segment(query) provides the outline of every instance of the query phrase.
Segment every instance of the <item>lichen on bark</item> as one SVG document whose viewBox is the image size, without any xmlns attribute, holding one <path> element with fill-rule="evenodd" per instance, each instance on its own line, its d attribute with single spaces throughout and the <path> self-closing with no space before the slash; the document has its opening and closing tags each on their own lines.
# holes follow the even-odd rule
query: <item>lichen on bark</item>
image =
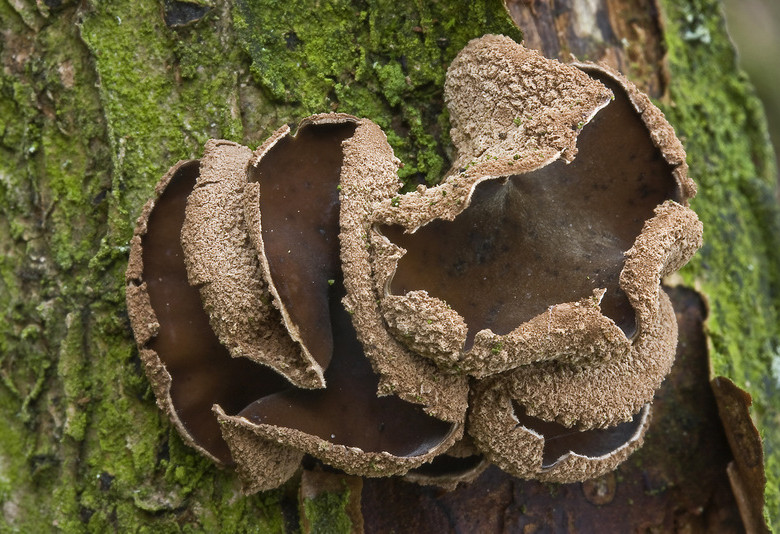
<svg viewBox="0 0 780 534">
<path fill-rule="evenodd" d="M 320 3 L 316 9 L 305 8 L 297 2 L 288 2 L 282 7 L 272 0 L 253 1 L 237 0 L 234 15 L 235 26 L 252 61 L 253 78 L 275 98 L 294 107 L 291 115 L 297 121 L 310 114 L 333 111 L 370 118 L 384 130 L 396 154 L 404 164 L 399 174 L 408 184 L 437 183 L 449 165 L 449 124 L 442 97 L 446 68 L 457 53 L 471 39 L 486 33 L 505 34 L 520 42 L 522 34 L 511 22 L 501 1 L 483 0 L 462 4 L 447 2 L 402 2 L 383 0 L 367 3 L 338 0 Z"/>
</svg>

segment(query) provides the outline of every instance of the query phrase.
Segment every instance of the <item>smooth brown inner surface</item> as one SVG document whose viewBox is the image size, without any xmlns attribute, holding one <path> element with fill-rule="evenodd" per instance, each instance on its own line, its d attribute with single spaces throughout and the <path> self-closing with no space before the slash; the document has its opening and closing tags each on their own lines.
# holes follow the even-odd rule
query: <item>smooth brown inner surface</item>
<svg viewBox="0 0 780 534">
<path fill-rule="evenodd" d="M 641 410 L 631 420 L 606 429 L 577 430 L 576 428 L 569 428 L 557 423 L 545 421 L 527 414 L 525 408 L 517 403 L 513 402 L 514 413 L 520 425 L 536 432 L 544 437 L 543 459 L 542 468 L 548 468 L 555 464 L 560 458 L 570 452 L 593 458 L 603 456 L 612 452 L 629 442 L 641 426 L 646 407 Z"/>
<path fill-rule="evenodd" d="M 309 390 L 293 389 L 259 399 L 239 414 L 253 422 L 297 429 L 331 442 L 362 449 L 367 452 L 387 452 L 399 457 L 422 455 L 440 443 L 451 429 L 451 425 L 426 415 L 420 407 L 406 402 L 394 396 L 376 397 L 378 382 L 356 336 L 350 317 L 340 302 L 345 293 L 340 276 L 333 287 L 329 298 L 334 356 L 325 374 L 327 388 L 323 390 Z"/>
<path fill-rule="evenodd" d="M 257 167 L 250 169 L 248 181 L 260 183 L 261 191 L 259 206 L 262 224 L 262 238 L 272 280 L 291 320 L 299 330 L 303 343 L 317 363 L 326 368 L 333 352 L 328 301 L 328 281 L 335 279 L 339 268 L 338 242 L 339 182 L 342 157 L 341 142 L 353 134 L 356 127 L 354 123 L 304 125 L 294 137 L 286 136 L 279 140 L 260 161 Z"/>
<path fill-rule="evenodd" d="M 222 438 L 217 420 L 211 410 L 213 404 L 219 404 L 228 414 L 234 414 L 258 397 L 283 389 L 288 383 L 284 378 L 244 358 L 234 359 L 220 343 L 210 326 L 208 317 L 203 309 L 198 289 L 189 285 L 180 239 L 187 197 L 193 189 L 199 170 L 198 161 L 192 161 L 180 167 L 158 200 L 147 222 L 148 231 L 143 238 L 143 279 L 146 283 L 151 305 L 160 325 L 159 334 L 147 344 L 148 348 L 156 352 L 172 378 L 171 397 L 178 416 L 195 442 L 225 463 L 231 462 L 229 450 Z"/>
<path fill-rule="evenodd" d="M 476 332 L 487 328 L 503 336 L 553 305 L 590 297 L 594 288 L 607 288 L 600 307 L 630 338 L 636 331 L 635 313 L 619 285 L 619 276 L 624 264 L 624 252 L 628 250 L 657 205 L 668 199 L 679 200 L 680 192 L 671 168 L 650 139 L 649 132 L 621 87 L 608 79 L 591 74 L 613 91 L 616 99 L 599 112 L 577 137 L 578 154 L 570 165 L 559 160 L 539 170 L 527 174 L 483 182 L 475 188 L 470 206 L 451 222 L 435 220 L 411 235 L 396 226 L 384 226 L 379 229 L 394 243 L 406 249 L 391 284 L 392 294 L 404 294 L 412 290 L 427 290 L 430 295 L 444 300 L 464 317 L 469 329 L 464 349 L 471 348 Z"/>
</svg>

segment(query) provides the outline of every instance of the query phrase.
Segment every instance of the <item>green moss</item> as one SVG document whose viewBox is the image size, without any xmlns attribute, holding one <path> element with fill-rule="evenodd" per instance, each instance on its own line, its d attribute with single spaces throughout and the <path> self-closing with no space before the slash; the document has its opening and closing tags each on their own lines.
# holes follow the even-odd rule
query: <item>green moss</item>
<svg viewBox="0 0 780 534">
<path fill-rule="evenodd" d="M 89 398 L 91 386 L 90 379 L 87 373 L 87 364 L 84 342 L 84 325 L 80 317 L 74 313 L 69 313 L 65 320 L 67 333 L 61 345 L 57 371 L 58 376 L 62 379 L 66 419 L 63 432 L 75 441 L 82 441 L 85 437 L 87 418 L 87 412 L 82 408 Z"/>
<path fill-rule="evenodd" d="M 312 499 L 305 499 L 302 505 L 304 514 L 310 526 L 310 532 L 318 534 L 348 534 L 352 531 L 352 522 L 346 510 L 349 504 L 350 490 L 346 489 L 340 493 L 324 491 Z"/>
<path fill-rule="evenodd" d="M 50 83 L 51 66 L 41 59 L 14 64 L 14 69 L 5 68 L 0 75 L 0 198 L 3 212 L 0 218 L 0 328 L 0 408 L 4 423 L 0 429 L 0 505 L 5 510 L 4 517 L 17 521 L 24 521 L 30 531 L 51 529 L 50 509 L 28 518 L 28 510 L 37 508 L 38 487 L 47 492 L 55 480 L 59 469 L 57 444 L 52 433 L 57 430 L 51 420 L 58 407 L 51 400 L 49 386 L 56 356 L 57 343 L 64 333 L 62 322 L 63 301 L 57 288 L 56 265 L 46 238 L 48 230 L 57 226 L 57 217 L 67 209 L 66 202 L 56 206 L 49 194 L 48 179 L 41 171 L 46 162 L 43 144 L 47 127 L 55 119 L 40 110 L 51 112 L 50 103 L 39 96 Z M 0 17 L 4 31 L 23 37 L 30 31 L 5 3 L 0 3 Z M 29 50 L 27 41 L 3 40 L 22 53 Z M 3 47 L 0 51 L 7 58 L 14 51 Z M 53 411 L 40 415 L 42 405 L 51 407 Z"/>
<path fill-rule="evenodd" d="M 283 7 L 269 0 L 254 2 L 239 0 L 234 11 L 235 25 L 252 60 L 252 68 L 257 80 L 277 102 L 296 105 L 292 117 L 297 120 L 309 114 L 336 111 L 368 117 L 385 129 L 391 145 L 404 164 L 400 175 L 410 186 L 419 182 L 437 183 L 449 163 L 448 121 L 442 98 L 446 68 L 457 52 L 471 39 L 487 33 L 502 33 L 521 39 L 520 31 L 512 25 L 500 1 L 486 0 L 464 4 L 444 2 L 431 3 L 378 0 L 365 3 L 340 0 L 321 1 L 314 10 L 305 2 L 286 2 Z"/>
<path fill-rule="evenodd" d="M 670 101 L 662 107 L 685 143 L 692 176 L 699 186 L 699 194 L 692 204 L 705 225 L 704 246 L 683 274 L 687 280 L 701 289 L 709 304 L 708 326 L 713 374 L 728 377 L 751 394 L 754 401 L 753 415 L 764 441 L 768 482 L 766 509 L 776 530 L 780 530 L 780 467 L 778 460 L 780 453 L 780 388 L 770 372 L 780 341 L 780 215 L 774 196 L 776 171 L 761 107 L 744 75 L 737 68 L 733 48 L 724 27 L 719 2 L 712 0 L 666 0 L 662 2 L 666 23 L 666 40 L 671 78 Z"/>
<path fill-rule="evenodd" d="M 242 139 L 241 115 L 235 98 L 240 49 L 223 40 L 216 10 L 201 28 L 172 32 L 159 22 L 159 5 L 154 2 L 131 3 L 119 8 L 102 4 L 77 12 L 75 5 L 60 11 L 33 32 L 6 2 L 0 2 L 5 61 L 28 55 L 30 60 L 17 63 L 18 71 L 0 73 L 0 306 L 9 313 L 0 314 L 0 406 L 5 423 L 0 431 L 0 502 L 9 512 L 0 521 L 0 530 L 46 532 L 54 525 L 64 532 L 119 530 L 159 532 L 202 531 L 207 523 L 232 526 L 223 532 L 280 532 L 282 521 L 275 491 L 254 499 L 241 499 L 234 475 L 215 468 L 183 444 L 156 407 L 140 365 L 124 312 L 123 273 L 134 219 L 157 179 L 176 158 L 196 156 L 206 138 L 214 136 Z M 180 517 L 186 505 L 196 510 L 188 517 Z M 77 13 L 84 13 L 80 27 L 75 24 Z"/>
</svg>

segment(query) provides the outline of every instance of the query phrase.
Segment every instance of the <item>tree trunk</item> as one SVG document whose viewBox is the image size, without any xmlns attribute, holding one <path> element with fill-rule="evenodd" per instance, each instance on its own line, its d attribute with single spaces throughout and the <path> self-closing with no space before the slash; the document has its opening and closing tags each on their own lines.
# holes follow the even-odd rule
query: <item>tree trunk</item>
<svg viewBox="0 0 780 534">
<path fill-rule="evenodd" d="M 462 3 L 401 0 L 286 2 L 267 0 L 141 0 L 134 2 L 54 0 L 0 0 L 0 210 L 0 414 L 0 497 L 3 531 L 146 531 L 273 532 L 350 525 L 339 519 L 345 499 L 325 500 L 322 507 L 296 506 L 300 477 L 278 490 L 243 498 L 234 473 L 219 469 L 187 447 L 158 411 L 135 348 L 124 303 L 124 269 L 135 220 L 161 174 L 179 159 L 197 158 L 209 137 L 231 139 L 255 147 L 279 126 L 317 112 L 340 111 L 370 118 L 382 126 L 401 161 L 406 184 L 435 183 L 449 164 L 451 152 L 442 95 L 445 67 L 468 40 L 486 33 L 503 33 L 525 41 L 550 57 L 602 60 L 614 65 L 657 100 L 683 140 L 699 194 L 692 204 L 705 226 L 705 246 L 677 280 L 702 293 L 706 312 L 680 289 L 678 316 L 708 314 L 696 372 L 699 385 L 724 376 L 753 396 L 753 418 L 764 440 L 768 521 L 780 530 L 780 426 L 776 410 L 780 402 L 780 215 L 774 200 L 775 172 L 762 111 L 736 64 L 716 0 L 515 0 L 505 7 L 497 0 Z M 529 525 L 596 531 L 610 507 L 599 484 L 558 486 L 524 484 L 491 468 L 472 487 L 445 494 L 399 481 L 365 480 L 362 506 L 367 532 L 404 528 L 398 516 L 415 516 L 419 530 L 519 529 Z M 663 432 L 701 436 L 677 450 L 662 438 L 602 484 L 627 488 L 617 515 L 639 517 L 646 508 L 647 528 L 679 525 L 682 509 L 694 529 L 735 524 L 736 505 L 725 475 L 729 457 L 710 390 L 668 380 L 665 400 L 704 405 L 698 428 L 676 418 Z M 674 506 L 672 486 L 697 485 L 699 475 L 675 471 L 691 451 L 684 448 L 720 450 L 712 481 L 719 489 Z M 755 488 L 736 493 L 745 522 L 760 522 L 760 482 L 761 451 L 734 454 L 732 484 Z M 750 421 L 728 414 L 743 408 L 746 400 L 720 393 L 718 399 L 732 448 L 741 434 L 752 445 Z M 647 466 L 650 460 L 679 455 L 663 472 Z M 573 501 L 592 505 L 575 522 Z M 639 504 L 643 494 L 660 505 Z M 676 395 L 682 390 L 700 392 L 701 396 Z M 493 498 L 478 500 L 476 487 Z M 695 320 L 691 336 L 703 331 Z"/>
</svg>

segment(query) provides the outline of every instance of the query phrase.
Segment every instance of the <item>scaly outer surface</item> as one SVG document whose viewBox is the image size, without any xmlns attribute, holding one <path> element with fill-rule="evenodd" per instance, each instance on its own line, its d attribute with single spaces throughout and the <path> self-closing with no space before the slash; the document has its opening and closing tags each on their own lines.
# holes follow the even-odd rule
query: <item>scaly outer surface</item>
<svg viewBox="0 0 780 534">
<path fill-rule="evenodd" d="M 340 253 L 347 295 L 344 304 L 353 317 L 353 324 L 367 356 L 380 377 L 379 395 L 397 394 L 407 401 L 423 405 L 429 415 L 455 424 L 440 442 L 411 456 L 399 457 L 386 452 L 373 452 L 334 443 L 294 428 L 254 423 L 243 417 L 228 416 L 221 411 L 217 412 L 223 428 L 223 434 L 232 451 L 247 492 L 274 487 L 279 483 L 274 469 L 272 477 L 267 477 L 267 467 L 273 458 L 274 450 L 267 454 L 262 450 L 267 442 L 319 458 L 325 463 L 351 474 L 367 476 L 387 476 L 404 473 L 428 461 L 449 448 L 462 436 L 466 407 L 467 383 L 463 377 L 440 377 L 430 363 L 410 352 L 388 335 L 380 315 L 368 274 L 369 266 L 365 235 L 368 228 L 372 205 L 379 200 L 388 197 L 400 187 L 396 176 L 397 162 L 383 132 L 372 121 L 360 120 L 353 136 L 343 142 L 344 152 L 340 183 Z M 354 117 L 335 114 L 314 116 L 304 120 L 300 126 L 356 121 Z M 262 145 L 255 154 L 253 166 L 259 162 L 288 130 L 283 128 Z M 262 258 L 263 244 L 259 226 L 254 225 L 253 240 Z M 243 455 L 247 450 L 258 450 L 257 454 Z M 266 264 L 264 271 L 267 277 L 270 271 Z"/>
<path fill-rule="evenodd" d="M 247 220 L 244 215 L 244 192 L 246 185 L 246 170 L 251 154 L 247 147 L 225 140 L 208 140 L 200 164 L 200 172 L 195 188 L 188 198 L 186 215 L 181 238 L 190 284 L 199 288 L 205 311 L 209 312 L 211 326 L 224 346 L 236 357 L 244 357 L 272 368 L 300 387 L 322 387 L 322 378 L 318 368 L 303 362 L 294 343 L 281 325 L 278 311 L 272 306 L 270 294 L 262 276 L 258 259 L 250 243 Z"/>
<path fill-rule="evenodd" d="M 394 194 L 398 188 L 396 175 L 397 161 L 383 133 L 372 123 L 363 120 L 355 133 L 344 145 L 345 158 L 342 170 L 342 259 L 346 286 L 348 291 L 345 304 L 353 314 L 353 322 L 367 354 L 380 377 L 380 391 L 384 394 L 396 394 L 408 401 L 424 404 L 428 413 L 446 421 L 461 423 L 466 410 L 468 385 L 465 377 L 443 375 L 430 362 L 409 350 L 390 335 L 382 317 L 379 305 L 382 293 L 371 283 L 373 240 L 374 231 L 371 225 L 374 207 Z"/>
</svg>

